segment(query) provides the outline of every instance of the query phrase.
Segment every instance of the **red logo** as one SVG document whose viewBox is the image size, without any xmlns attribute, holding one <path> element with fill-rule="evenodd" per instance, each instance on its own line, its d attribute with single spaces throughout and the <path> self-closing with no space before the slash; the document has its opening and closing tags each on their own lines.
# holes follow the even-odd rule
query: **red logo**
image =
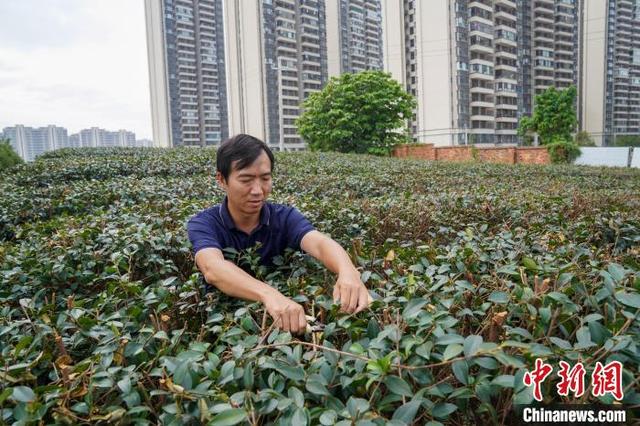
<svg viewBox="0 0 640 426">
<path fill-rule="evenodd" d="M 535 362 L 536 368 L 531 372 L 526 372 L 523 378 L 524 384 L 528 386 L 534 385 L 534 397 L 538 402 L 543 400 L 541 389 L 541 384 L 546 378 L 553 370 L 552 366 L 544 363 L 541 359 L 537 358 Z"/>
<path fill-rule="evenodd" d="M 564 396 L 568 395 L 569 391 L 573 392 L 576 398 L 581 397 L 584 393 L 584 377 L 586 373 L 582 363 L 577 363 L 574 367 L 570 369 L 570 365 L 564 361 L 560 361 L 560 365 L 561 369 L 558 373 L 561 379 L 561 382 L 557 384 L 557 390 L 559 395 Z"/>
<path fill-rule="evenodd" d="M 592 388 L 591 392 L 594 397 L 600 397 L 609 393 L 618 401 L 623 400 L 622 373 L 622 364 L 618 361 L 613 361 L 604 366 L 600 362 L 596 362 L 596 366 L 591 376 L 591 380 Z M 577 399 L 585 393 L 584 379 L 587 371 L 581 362 L 572 367 L 566 361 L 560 361 L 560 371 L 557 373 L 561 380 L 556 386 L 558 395 L 568 396 L 571 391 Z M 539 402 L 543 400 L 541 385 L 544 380 L 550 375 L 553 370 L 552 366 L 544 363 L 540 358 L 535 359 L 535 369 L 530 372 L 526 372 L 523 378 L 523 383 L 527 386 L 534 386 L 533 393 L 534 399 Z"/>
<path fill-rule="evenodd" d="M 622 364 L 618 361 L 613 361 L 603 367 L 603 366 L 600 362 L 596 362 L 596 366 L 592 375 L 592 396 L 602 396 L 609 392 L 618 401 L 623 398 L 622 379 Z"/>
</svg>

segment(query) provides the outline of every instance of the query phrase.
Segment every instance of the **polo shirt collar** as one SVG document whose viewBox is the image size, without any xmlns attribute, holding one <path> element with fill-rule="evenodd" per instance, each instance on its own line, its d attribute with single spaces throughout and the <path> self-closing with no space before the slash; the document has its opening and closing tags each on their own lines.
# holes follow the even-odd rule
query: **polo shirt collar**
<svg viewBox="0 0 640 426">
<path fill-rule="evenodd" d="M 228 209 L 228 200 L 227 196 L 225 196 L 220 208 L 219 212 L 222 220 L 225 226 L 229 229 L 238 229 L 235 224 L 231 215 Z M 269 226 L 270 220 L 270 208 L 269 210 L 266 200 L 261 208 L 260 217 L 260 222 L 259 220 L 260 227 L 265 226 Z"/>
</svg>

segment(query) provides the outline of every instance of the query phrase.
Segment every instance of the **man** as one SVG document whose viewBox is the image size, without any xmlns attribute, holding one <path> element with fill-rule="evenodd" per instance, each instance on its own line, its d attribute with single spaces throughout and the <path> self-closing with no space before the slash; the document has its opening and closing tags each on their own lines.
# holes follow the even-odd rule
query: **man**
<svg viewBox="0 0 640 426">
<path fill-rule="evenodd" d="M 317 259 L 338 276 L 333 292 L 334 301 L 340 301 L 343 312 L 354 313 L 367 308 L 370 300 L 368 292 L 345 250 L 333 240 L 315 229 L 303 215 L 295 208 L 266 201 L 272 189 L 272 174 L 274 166 L 274 156 L 268 146 L 260 140 L 249 135 L 239 134 L 223 142 L 218 150 L 216 180 L 226 193 L 225 201 L 195 215 L 188 221 L 188 234 L 194 250 L 196 264 L 204 276 L 205 281 L 229 296 L 263 303 L 267 311 L 282 329 L 297 334 L 305 331 L 307 323 L 304 311 L 301 305 L 286 297 L 269 285 L 256 279 L 230 261 L 224 259 L 222 249 L 229 247 L 240 250 L 255 246 L 257 241 L 262 245 L 258 250 L 263 264 L 270 265 L 273 257 L 282 254 L 286 247 L 304 251 Z"/>
</svg>

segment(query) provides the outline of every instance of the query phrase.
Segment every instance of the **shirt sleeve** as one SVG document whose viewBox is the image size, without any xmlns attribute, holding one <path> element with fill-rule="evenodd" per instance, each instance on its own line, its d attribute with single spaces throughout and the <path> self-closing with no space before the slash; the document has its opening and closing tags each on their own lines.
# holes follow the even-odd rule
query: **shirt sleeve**
<svg viewBox="0 0 640 426">
<path fill-rule="evenodd" d="M 295 250 L 301 250 L 300 243 L 303 237 L 309 232 L 316 229 L 302 214 L 302 213 L 295 208 L 291 207 L 286 219 L 287 239 L 287 246 Z"/>
<path fill-rule="evenodd" d="M 206 216 L 201 214 L 199 214 L 189 219 L 187 226 L 188 236 L 193 248 L 193 252 L 194 256 L 200 250 L 204 248 L 217 248 L 222 250 L 220 239 L 215 230 L 214 225 L 211 220 L 208 220 Z"/>
</svg>

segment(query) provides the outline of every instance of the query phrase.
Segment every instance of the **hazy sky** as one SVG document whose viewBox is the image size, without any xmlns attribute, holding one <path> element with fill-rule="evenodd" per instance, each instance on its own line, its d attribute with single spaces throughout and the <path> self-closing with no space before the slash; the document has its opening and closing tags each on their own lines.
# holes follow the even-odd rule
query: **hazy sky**
<svg viewBox="0 0 640 426">
<path fill-rule="evenodd" d="M 36 127 L 52 124 L 66 127 L 72 134 L 83 128 L 97 126 L 110 130 L 127 129 L 135 132 L 138 139 L 151 138 L 150 104 L 143 0 L 0 0 L 0 129 L 18 124 Z"/>
</svg>

